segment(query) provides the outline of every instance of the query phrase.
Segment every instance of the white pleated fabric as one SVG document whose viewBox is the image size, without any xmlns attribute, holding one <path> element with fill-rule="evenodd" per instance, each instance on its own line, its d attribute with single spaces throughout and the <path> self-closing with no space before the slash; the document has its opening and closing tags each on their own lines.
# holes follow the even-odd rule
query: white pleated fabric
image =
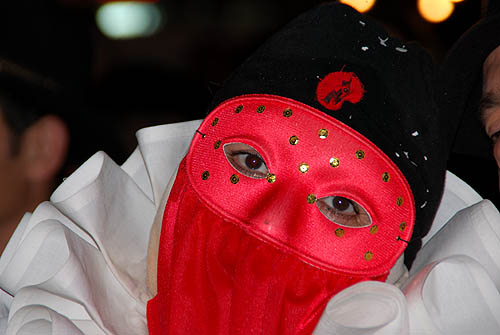
<svg viewBox="0 0 500 335">
<path fill-rule="evenodd" d="M 118 166 L 103 152 L 95 154 L 56 189 L 50 200 L 39 205 L 33 213 L 25 215 L 0 258 L 0 334 L 18 335 L 37 334 L 147 334 L 146 303 L 151 298 L 146 286 L 146 256 L 150 229 L 164 192 L 184 155 L 201 120 L 142 129 L 137 133 L 138 147 L 122 166 Z M 474 334 L 500 334 L 500 304 L 499 287 L 500 233 L 495 224 L 500 222 L 500 215 L 489 201 L 483 199 L 458 178 L 448 173 L 443 201 L 430 234 L 409 275 L 400 259 L 391 272 L 388 283 L 362 282 L 346 289 L 331 299 L 314 334 L 377 334 L 466 334 L 472 330 Z"/>
<path fill-rule="evenodd" d="M 385 283 L 372 281 L 367 281 L 356 284 L 342 291 L 333 297 L 328 304 L 315 330 L 314 334 L 319 335 L 334 335 L 338 334 L 349 335 L 379 335 L 384 334 L 405 335 L 409 334 L 409 323 L 405 297 L 399 288 L 393 285 Z"/>
<path fill-rule="evenodd" d="M 33 213 L 25 215 L 0 259 L 0 285 L 2 289 L 0 315 L 5 316 L 0 325 L 7 334 L 147 334 L 146 303 L 151 298 L 146 287 L 146 256 L 150 229 L 162 194 L 171 176 L 186 152 L 194 134 L 201 121 L 193 121 L 184 123 L 147 128 L 138 132 L 138 147 L 127 161 L 120 168 L 105 153 L 99 152 L 93 156 L 59 186 L 48 201 L 39 205 Z"/>
<path fill-rule="evenodd" d="M 424 246 L 417 256 L 408 280 L 402 284 L 402 292 L 394 285 L 387 283 L 360 283 L 343 291 L 331 300 L 316 329 L 315 335 L 339 334 L 436 335 L 474 334 L 483 335 L 500 334 L 500 269 L 500 214 L 490 201 L 482 200 L 480 196 L 460 179 L 448 172 L 442 201 L 429 236 L 424 241 Z"/>
</svg>

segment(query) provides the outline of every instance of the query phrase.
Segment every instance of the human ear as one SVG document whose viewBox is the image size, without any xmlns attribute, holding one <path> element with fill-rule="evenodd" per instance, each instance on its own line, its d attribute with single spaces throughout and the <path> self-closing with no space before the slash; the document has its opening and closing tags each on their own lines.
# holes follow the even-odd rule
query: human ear
<svg viewBox="0 0 500 335">
<path fill-rule="evenodd" d="M 21 137 L 19 156 L 22 160 L 26 177 L 30 180 L 37 182 L 47 182 L 52 180 L 58 173 L 65 161 L 67 154 L 69 143 L 69 132 L 67 126 L 59 117 L 52 115 L 46 115 L 41 118 L 31 126 L 25 130 Z"/>
</svg>

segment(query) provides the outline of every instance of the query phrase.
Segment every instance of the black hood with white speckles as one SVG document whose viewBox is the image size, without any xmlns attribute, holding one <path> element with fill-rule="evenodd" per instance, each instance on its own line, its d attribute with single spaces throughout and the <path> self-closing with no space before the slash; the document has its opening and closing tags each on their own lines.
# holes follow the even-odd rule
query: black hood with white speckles
<svg viewBox="0 0 500 335">
<path fill-rule="evenodd" d="M 327 3 L 314 8 L 298 17 L 273 36 L 237 69 L 215 96 L 212 107 L 229 98 L 245 94 L 272 94 L 294 99 L 322 111 L 355 129 L 376 144 L 400 169 L 408 180 L 414 196 L 416 211 L 416 222 L 412 239 L 406 253 L 407 265 L 411 263 L 420 245 L 420 239 L 428 232 L 439 204 L 443 189 L 447 152 L 445 141 L 440 140 L 443 124 L 433 99 L 434 66 L 428 54 L 416 44 L 408 43 L 389 37 L 386 31 L 377 23 L 347 6 L 335 3 Z M 329 110 L 316 100 L 316 88 L 320 80 L 330 73 L 339 71 L 354 72 L 364 85 L 365 93 L 361 101 L 355 104 L 346 101 L 339 110 Z"/>
</svg>

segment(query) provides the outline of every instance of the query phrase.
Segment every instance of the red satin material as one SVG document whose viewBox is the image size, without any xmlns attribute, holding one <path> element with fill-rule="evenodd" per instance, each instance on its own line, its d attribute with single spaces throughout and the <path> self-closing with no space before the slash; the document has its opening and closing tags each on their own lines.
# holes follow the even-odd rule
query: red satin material
<svg viewBox="0 0 500 335">
<path fill-rule="evenodd" d="M 203 204 L 190 186 L 185 183 L 185 167 L 182 163 L 167 206 L 160 244 L 158 271 L 158 295 L 148 303 L 148 318 L 150 334 L 311 334 L 326 304 L 333 295 L 343 289 L 366 278 L 339 275 L 321 270 L 302 262 L 296 257 L 281 251 L 246 233 L 238 227 L 217 216 Z M 175 222 L 185 224 L 171 224 L 170 214 L 176 218 Z M 382 276 L 376 280 L 385 280 Z"/>
<path fill-rule="evenodd" d="M 353 129 L 321 112 L 291 99 L 267 95 L 248 95 L 226 101 L 215 109 L 200 126 L 199 131 L 206 136 L 197 135 L 193 140 L 186 162 L 189 181 L 203 202 L 217 214 L 238 225 L 251 234 L 285 251 L 293 253 L 306 262 L 325 270 L 362 276 L 378 276 L 388 272 L 406 247 L 407 243 L 400 241 L 410 239 L 414 222 L 414 203 L 409 185 L 397 167 L 379 148 Z M 368 211 L 372 220 L 372 225 L 364 228 L 348 228 L 331 222 L 320 212 L 315 204 L 309 204 L 306 199 L 310 193 L 318 198 L 336 195 L 352 199 Z M 253 179 L 239 173 L 228 163 L 222 148 L 225 143 L 242 142 L 250 145 L 262 155 L 270 172 L 276 175 L 276 182 L 270 183 L 265 179 Z M 339 158 L 340 165 L 334 169 L 329 162 L 332 157 Z M 309 166 L 308 173 L 301 173 L 298 166 L 306 162 Z M 328 130 L 328 136 L 322 139 L 318 134 L 320 129 Z M 239 182 L 233 185 L 230 179 L 233 174 L 239 175 Z M 288 140 L 293 136 L 298 137 L 298 143 L 292 146 Z M 286 118 L 282 112 L 289 107 L 293 114 Z M 339 238 L 334 232 L 341 227 L 345 234 Z M 204 171 L 208 171 L 211 175 L 206 181 L 201 178 Z M 363 158 L 359 159 L 356 155 L 357 150 L 363 150 Z M 368 251 L 374 257 L 368 261 L 364 258 Z M 390 179 L 385 183 L 382 177 L 387 172 Z M 262 113 L 256 112 L 260 105 L 266 107 Z M 402 222 L 407 223 L 404 231 L 399 230 Z M 221 140 L 221 146 L 215 150 L 214 144 Z M 237 106 L 244 106 L 240 113 L 235 112 Z M 400 196 L 404 202 L 398 207 L 397 200 Z M 374 235 L 371 229 L 375 224 L 378 230 Z"/>
<path fill-rule="evenodd" d="M 394 164 L 373 144 L 354 130 L 316 110 L 292 100 L 268 95 L 250 95 L 229 100 L 217 107 L 204 121 L 180 167 L 165 210 L 160 241 L 158 265 L 158 295 L 148 303 L 148 325 L 151 334 L 311 334 L 328 300 L 341 290 L 362 280 L 385 280 L 389 271 L 406 246 L 400 239 L 409 240 L 414 222 L 414 209 L 412 194 L 404 177 Z M 308 194 L 315 194 L 317 198 L 335 195 L 347 197 L 361 204 L 370 214 L 373 225 L 363 228 L 344 228 L 344 235 L 339 237 L 334 233 L 340 226 L 326 219 L 316 206 L 306 201 Z M 257 149 L 276 178 L 273 184 L 264 179 L 253 179 L 238 173 L 225 158 L 221 145 L 233 142 L 244 142 Z M 297 168 L 304 161 L 310 166 L 308 173 L 301 173 Z M 335 168 L 328 165 L 331 157 L 339 158 L 341 164 Z M 328 129 L 328 135 L 325 139 L 318 136 L 319 129 Z M 231 183 L 230 178 L 234 173 L 239 175 L 238 184 Z M 289 140 L 292 135 L 299 138 L 297 145 L 291 145 Z M 364 150 L 362 160 L 355 155 L 357 150 Z M 283 110 L 292 108 L 292 115 L 284 116 Z M 390 173 L 389 181 L 382 180 L 383 173 Z M 371 260 L 365 257 L 367 250 L 373 254 Z M 401 222 L 407 222 L 406 229 L 400 229 Z M 209 170 L 209 178 L 201 178 Z M 398 198 L 404 199 L 403 203 L 397 203 Z"/>
</svg>

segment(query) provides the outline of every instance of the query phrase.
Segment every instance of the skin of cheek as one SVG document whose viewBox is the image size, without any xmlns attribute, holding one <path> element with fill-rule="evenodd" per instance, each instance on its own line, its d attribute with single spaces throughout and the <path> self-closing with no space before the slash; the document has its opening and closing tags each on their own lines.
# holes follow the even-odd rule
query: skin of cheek
<svg viewBox="0 0 500 335">
<path fill-rule="evenodd" d="M 493 150 L 493 154 L 495 158 L 496 163 L 497 163 L 499 178 L 499 191 L 500 189 L 500 141 L 497 141 L 497 143 L 495 143 Z"/>
<path fill-rule="evenodd" d="M 490 94 L 496 100 L 500 98 L 500 46 L 492 51 L 486 59 L 483 65 L 483 94 Z M 492 108 L 486 112 L 487 117 L 484 121 L 486 133 L 490 136 L 500 129 L 500 106 L 492 106 Z M 500 141 L 496 142 L 493 149 L 493 154 L 499 168 L 500 169 Z M 500 188 L 500 170 L 499 171 L 499 190 Z"/>
<path fill-rule="evenodd" d="M 169 197 L 170 191 L 176 178 L 177 170 L 176 170 L 171 177 L 169 182 L 163 194 L 155 215 L 154 221 L 150 231 L 147 258 L 147 263 L 146 284 L 152 299 L 157 293 L 157 274 L 158 254 L 163 218 L 163 214 Z"/>
</svg>

